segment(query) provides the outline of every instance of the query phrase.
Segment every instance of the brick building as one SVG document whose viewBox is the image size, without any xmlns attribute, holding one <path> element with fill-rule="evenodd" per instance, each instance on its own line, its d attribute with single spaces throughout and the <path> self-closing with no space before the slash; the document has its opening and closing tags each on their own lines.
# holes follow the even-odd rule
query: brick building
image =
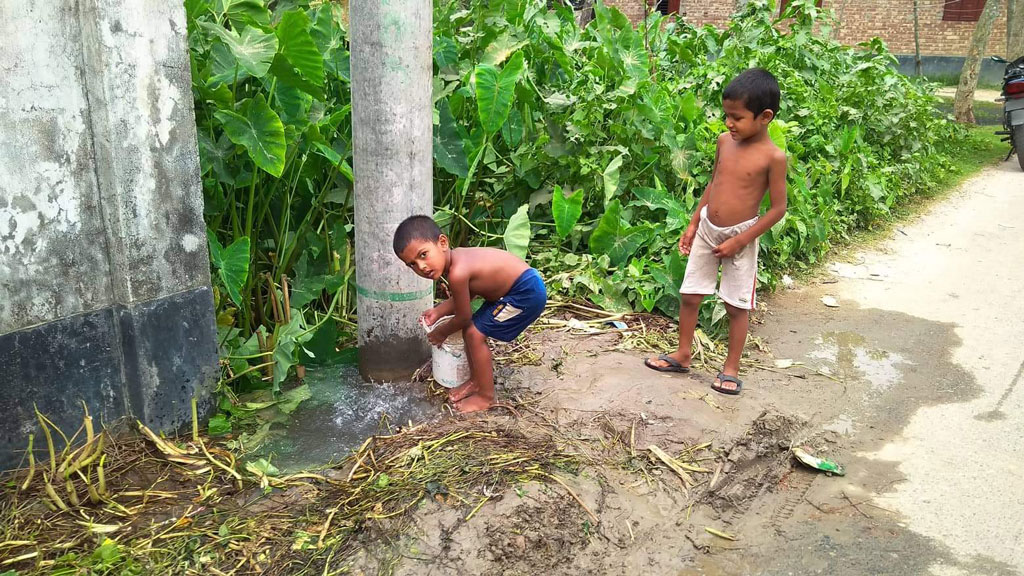
<svg viewBox="0 0 1024 576">
<path fill-rule="evenodd" d="M 913 0 L 819 0 L 819 6 L 835 11 L 838 21 L 836 32 L 838 40 L 851 45 L 877 37 L 882 38 L 892 52 L 900 57 L 901 68 L 908 72 L 913 71 L 914 37 Z M 974 29 L 985 0 L 918 0 L 921 53 L 926 75 L 955 76 L 959 74 Z M 677 13 L 694 25 L 711 24 L 721 28 L 746 0 L 648 0 L 652 9 L 666 14 Z M 1003 0 L 1003 8 L 993 29 L 986 54 L 1005 55 L 1006 41 L 1006 6 Z M 634 22 L 641 20 L 644 14 L 644 0 L 604 0 L 607 5 L 616 7 Z M 983 79 L 995 82 L 1001 75 L 1001 67 L 988 63 L 983 70 Z"/>
</svg>

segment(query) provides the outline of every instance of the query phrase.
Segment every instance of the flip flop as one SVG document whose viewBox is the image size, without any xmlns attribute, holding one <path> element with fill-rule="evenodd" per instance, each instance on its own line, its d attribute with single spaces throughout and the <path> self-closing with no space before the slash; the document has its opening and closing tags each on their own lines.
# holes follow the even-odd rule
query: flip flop
<svg viewBox="0 0 1024 576">
<path fill-rule="evenodd" d="M 645 364 L 647 367 L 660 372 L 665 372 L 686 373 L 690 371 L 690 367 L 683 366 L 675 359 L 665 354 L 660 354 L 657 359 L 669 364 L 666 366 L 658 366 L 652 363 L 650 359 L 645 359 Z"/>
<path fill-rule="evenodd" d="M 714 382 L 710 387 L 717 392 L 728 395 L 739 395 L 742 390 L 743 382 L 736 377 L 724 374 L 720 372 L 717 376 L 719 383 L 726 382 L 730 382 L 736 384 L 736 388 L 734 389 L 723 388 L 714 384 Z"/>
</svg>

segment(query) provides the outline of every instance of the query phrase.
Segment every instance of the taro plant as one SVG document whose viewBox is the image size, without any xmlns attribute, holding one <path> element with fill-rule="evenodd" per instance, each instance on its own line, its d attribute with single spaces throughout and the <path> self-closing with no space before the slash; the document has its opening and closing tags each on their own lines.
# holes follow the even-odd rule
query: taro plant
<svg viewBox="0 0 1024 576">
<path fill-rule="evenodd" d="M 594 20 L 581 30 L 568 6 L 541 0 L 435 0 L 433 42 L 434 166 L 435 215 L 456 243 L 503 245 L 542 269 L 552 293 L 568 298 L 586 298 L 607 309 L 678 313 L 677 290 L 686 264 L 676 244 L 710 178 L 716 136 L 724 130 L 720 106 L 721 91 L 731 77 L 749 66 L 765 66 L 779 78 L 784 99 L 770 136 L 789 154 L 789 215 L 762 238 L 759 280 L 770 288 L 782 271 L 814 264 L 834 240 L 889 216 L 894 206 L 932 188 L 962 141 L 963 131 L 935 111 L 931 87 L 896 73 L 892 56 L 878 39 L 855 47 L 839 45 L 828 33 L 832 18 L 808 0 L 791 0 L 779 20 L 766 0 L 751 0 L 724 31 L 654 15 L 635 26 L 616 10 L 597 3 Z M 222 351 L 228 379 L 240 390 L 267 380 L 276 389 L 294 365 L 327 360 L 354 328 L 352 185 L 348 53 L 345 3 L 307 0 L 187 0 L 192 68 L 211 255 L 218 280 Z M 722 316 L 711 301 L 701 316 L 706 328 Z"/>
<path fill-rule="evenodd" d="M 222 354 L 231 376 L 241 384 L 264 375 L 276 390 L 294 364 L 320 359 L 309 343 L 323 356 L 333 353 L 339 326 L 349 326 L 354 304 L 347 287 L 352 276 L 350 250 L 352 175 L 350 160 L 349 67 L 344 10 L 335 3 L 266 3 L 261 0 L 189 0 L 186 4 L 204 194 L 212 262 L 220 283 L 231 299 L 219 298 Z"/>
</svg>

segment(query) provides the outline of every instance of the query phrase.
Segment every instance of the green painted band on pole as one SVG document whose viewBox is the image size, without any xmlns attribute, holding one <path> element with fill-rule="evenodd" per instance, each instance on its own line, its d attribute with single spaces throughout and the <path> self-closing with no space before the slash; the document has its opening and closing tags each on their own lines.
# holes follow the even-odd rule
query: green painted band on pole
<svg viewBox="0 0 1024 576">
<path fill-rule="evenodd" d="M 433 286 L 424 290 L 411 292 L 400 292 L 380 291 L 372 290 L 357 284 L 357 293 L 361 296 L 378 301 L 401 302 L 413 301 L 423 298 L 432 297 L 434 293 Z"/>
</svg>

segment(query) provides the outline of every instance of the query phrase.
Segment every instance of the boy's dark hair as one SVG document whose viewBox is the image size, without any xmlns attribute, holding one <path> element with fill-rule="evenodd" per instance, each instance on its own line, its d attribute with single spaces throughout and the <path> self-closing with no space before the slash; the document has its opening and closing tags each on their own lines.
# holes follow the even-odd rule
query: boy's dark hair
<svg viewBox="0 0 1024 576">
<path fill-rule="evenodd" d="M 767 70 L 760 68 L 752 68 L 746 70 L 738 75 L 728 84 L 723 93 L 722 99 L 743 102 L 744 106 L 756 116 L 760 115 L 764 110 L 771 110 L 774 114 L 778 114 L 780 99 L 780 90 L 776 78 Z"/>
<path fill-rule="evenodd" d="M 395 231 L 393 241 L 393 248 L 397 256 L 411 243 L 415 240 L 423 240 L 436 242 L 443 233 L 436 223 L 431 217 L 424 215 L 414 215 L 403 220 Z"/>
</svg>

